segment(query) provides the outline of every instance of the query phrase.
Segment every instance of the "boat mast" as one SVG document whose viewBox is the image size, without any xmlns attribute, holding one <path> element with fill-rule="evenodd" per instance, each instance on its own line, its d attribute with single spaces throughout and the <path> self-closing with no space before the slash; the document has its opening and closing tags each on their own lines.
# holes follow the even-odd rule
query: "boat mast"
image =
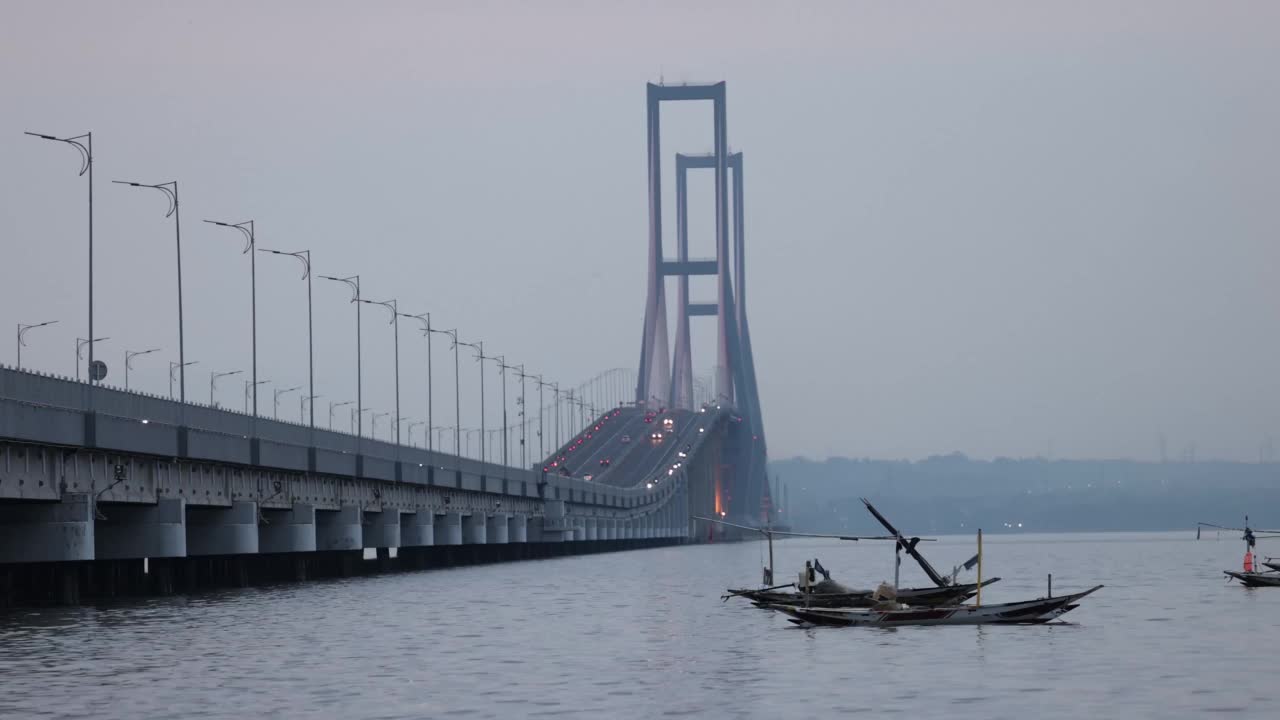
<svg viewBox="0 0 1280 720">
<path fill-rule="evenodd" d="M 976 606 L 981 608 L 982 578 L 982 540 L 983 536 L 982 531 L 979 527 L 977 538 L 978 549 L 977 578 L 977 585 Z"/>
<path fill-rule="evenodd" d="M 895 566 L 894 584 L 895 598 L 899 587 L 900 577 L 901 553 L 901 544 L 895 541 L 895 558 L 894 562 Z"/>
<path fill-rule="evenodd" d="M 774 568 L 773 537 L 771 526 L 771 520 L 767 521 L 765 534 L 767 539 L 768 545 L 769 561 L 764 576 L 764 586 L 772 586 L 774 581 L 773 568 Z"/>
</svg>

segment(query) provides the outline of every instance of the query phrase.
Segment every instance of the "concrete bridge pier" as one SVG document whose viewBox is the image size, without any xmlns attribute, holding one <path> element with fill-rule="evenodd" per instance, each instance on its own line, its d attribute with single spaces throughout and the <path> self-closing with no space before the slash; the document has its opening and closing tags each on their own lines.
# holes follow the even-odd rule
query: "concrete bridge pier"
<svg viewBox="0 0 1280 720">
<path fill-rule="evenodd" d="M 364 546 L 363 541 L 363 514 L 358 506 L 344 506 L 336 510 L 319 510 L 315 511 L 316 547 L 318 551 L 362 550 Z"/>
<path fill-rule="evenodd" d="M 317 551 L 317 541 L 316 510 L 311 504 L 295 504 L 292 508 L 284 510 L 278 509 L 264 509 L 258 526 L 259 538 L 259 552 L 264 553 L 289 553 L 312 552 Z"/>
<path fill-rule="evenodd" d="M 512 514 L 507 518 L 508 530 L 508 541 L 512 543 L 528 543 L 528 516 L 521 514 Z"/>
<path fill-rule="evenodd" d="M 597 519 L 593 517 L 585 518 L 585 539 L 589 541 L 594 541 L 598 539 L 598 523 Z"/>
<path fill-rule="evenodd" d="M 19 590 L 33 594 L 37 587 L 50 588 L 46 596 L 30 599 L 62 605 L 74 605 L 80 602 L 80 561 L 94 560 L 95 554 L 94 512 L 91 495 L 82 493 L 63 494 L 61 502 L 46 504 L 0 505 L 0 608 L 12 606 L 28 598 L 18 598 Z M 37 582 L 36 575 L 50 577 L 47 581 Z"/>
<path fill-rule="evenodd" d="M 564 540 L 565 533 L 561 530 L 555 528 L 552 521 L 545 517 L 529 519 L 527 527 L 528 542 L 541 543 L 560 542 Z"/>
<path fill-rule="evenodd" d="M 579 541 L 584 541 L 586 538 L 586 519 L 579 517 L 577 518 L 572 518 L 571 521 L 572 535 L 570 539 L 576 542 Z"/>
<path fill-rule="evenodd" d="M 401 514 L 399 522 L 400 539 L 398 556 L 401 566 L 422 569 L 427 566 L 429 551 L 425 549 L 434 545 L 434 513 L 427 510 Z"/>
<path fill-rule="evenodd" d="M 250 501 L 236 501 L 229 507 L 188 507 L 186 521 L 187 556 L 258 554 L 260 543 L 257 510 L 257 503 Z"/>
<path fill-rule="evenodd" d="M 229 507 L 188 507 L 186 519 L 188 557 L 184 562 L 187 588 L 193 588 L 205 585 L 231 585 L 245 588 L 249 583 L 248 565 L 251 558 L 259 553 L 258 503 L 250 501 L 236 501 Z"/>
<path fill-rule="evenodd" d="M 439 546 L 446 546 L 461 545 L 463 541 L 462 520 L 460 513 L 456 512 L 446 512 L 435 515 L 434 532 L 434 545 Z"/>
<path fill-rule="evenodd" d="M 362 515 L 362 544 L 364 549 L 375 549 L 379 571 L 390 571 L 390 549 L 399 547 L 401 531 L 400 510 L 393 508 L 384 508 L 379 511 L 365 511 Z"/>
<path fill-rule="evenodd" d="M 155 505 L 119 505 L 99 506 L 94 531 L 95 558 L 99 560 L 147 559 L 146 573 L 153 591 L 162 595 L 171 594 L 175 588 L 175 573 L 174 558 L 184 558 L 187 553 L 185 499 L 161 497 Z"/>
<path fill-rule="evenodd" d="M 41 503 L 0 505 L 0 564 L 10 563 L 55 562 L 93 560 L 95 556 L 94 516 L 91 495 L 83 493 L 63 495 L 61 502 L 47 504 Z"/>
<path fill-rule="evenodd" d="M 400 548 L 427 547 L 435 545 L 434 524 L 434 513 L 426 510 L 413 513 L 405 513 L 400 516 L 400 540 L 399 544 Z"/>
<path fill-rule="evenodd" d="M 463 544 L 472 545 L 482 545 L 487 543 L 487 533 L 486 518 L 483 513 L 473 513 L 462 517 L 462 530 Z"/>
<path fill-rule="evenodd" d="M 298 581 L 305 580 L 308 575 L 307 568 L 310 556 L 317 548 L 316 512 L 312 504 L 296 504 L 290 509 L 261 509 L 258 527 L 258 544 L 260 554 L 272 556 L 263 559 L 266 574 L 273 578 L 286 578 Z"/>
<path fill-rule="evenodd" d="M 509 540 L 508 514 L 504 513 L 496 513 L 486 518 L 486 542 L 489 544 L 507 544 Z"/>
<path fill-rule="evenodd" d="M 359 506 L 347 505 L 335 510 L 316 510 L 316 543 L 318 551 L 333 554 L 321 560 L 327 566 L 324 570 L 327 574 L 345 577 L 353 575 L 362 556 L 363 544 L 363 514 Z"/>
</svg>

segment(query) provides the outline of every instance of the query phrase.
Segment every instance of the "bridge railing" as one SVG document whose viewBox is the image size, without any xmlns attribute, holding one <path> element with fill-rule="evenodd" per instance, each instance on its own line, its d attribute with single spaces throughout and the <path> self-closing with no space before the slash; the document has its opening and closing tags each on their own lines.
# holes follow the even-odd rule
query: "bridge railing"
<svg viewBox="0 0 1280 720">
<path fill-rule="evenodd" d="M 180 433 L 185 427 L 187 460 L 252 464 L 252 439 L 258 440 L 258 465 L 290 471 L 323 473 L 422 484 L 619 507 L 643 507 L 659 500 L 657 496 L 642 489 L 617 488 L 428 450 L 285 421 L 247 415 L 241 412 L 194 403 L 183 404 L 163 397 L 100 386 L 92 388 L 93 423 L 87 422 L 90 384 L 75 379 L 0 366 L 0 440 L 78 447 L 170 457 L 180 456 Z"/>
</svg>

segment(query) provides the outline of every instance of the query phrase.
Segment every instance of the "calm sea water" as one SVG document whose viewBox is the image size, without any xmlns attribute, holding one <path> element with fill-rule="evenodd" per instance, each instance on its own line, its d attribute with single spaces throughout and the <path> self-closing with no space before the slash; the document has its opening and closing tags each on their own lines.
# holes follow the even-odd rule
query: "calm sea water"
<svg viewBox="0 0 1280 720">
<path fill-rule="evenodd" d="M 299 717 L 386 718 L 473 717 L 641 718 L 672 715 L 753 718 L 903 715 L 919 718 L 1082 718 L 1280 717 L 1276 648 L 1280 635 L 1280 589 L 1249 590 L 1224 583 L 1220 569 L 1238 566 L 1244 545 L 1234 537 L 1200 542 L 1183 533 L 987 537 L 987 573 L 1004 577 L 983 599 L 996 602 L 1042 595 L 1046 573 L 1053 572 L 1055 592 L 1107 584 L 1067 618 L 1071 624 L 1032 627 L 848 628 L 800 629 L 743 601 L 720 602 L 721 590 L 757 581 L 763 544 L 695 546 L 252 589 L 70 609 L 22 611 L 0 616 L 0 717 L 186 718 Z M 815 556 L 847 584 L 866 585 L 893 577 L 889 545 L 794 539 L 776 545 L 780 576 Z M 973 552 L 973 538 L 945 538 L 928 549 L 937 566 L 959 563 Z M 919 571 L 904 564 L 904 584 L 924 584 Z"/>
</svg>

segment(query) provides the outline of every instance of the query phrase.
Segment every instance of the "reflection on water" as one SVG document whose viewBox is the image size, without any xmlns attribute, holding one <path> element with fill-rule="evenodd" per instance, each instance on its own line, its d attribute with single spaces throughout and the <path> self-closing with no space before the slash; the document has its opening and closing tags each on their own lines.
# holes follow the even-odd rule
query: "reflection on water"
<svg viewBox="0 0 1280 720">
<path fill-rule="evenodd" d="M 0 717 L 235 718 L 256 716 L 373 718 L 474 717 L 821 717 L 854 712 L 971 718 L 1080 718 L 1194 717 L 1229 711 L 1236 717 L 1280 717 L 1272 663 L 1280 626 L 1280 589 L 1249 590 L 1224 584 L 1219 570 L 1238 564 L 1243 544 L 1233 540 L 1196 542 L 1185 533 L 987 537 L 987 573 L 1005 578 L 984 592 L 984 600 L 998 602 L 1043 595 L 1049 571 L 1059 593 L 1103 582 L 1108 586 L 1067 617 L 1073 624 L 1032 627 L 962 627 L 877 629 L 801 629 L 741 601 L 720 602 L 722 589 L 758 580 L 762 549 L 757 543 L 661 549 L 241 590 L 68 609 L 21 611 L 0 616 Z M 794 539 L 777 545 L 778 577 L 790 577 L 806 558 L 819 557 L 839 581 L 864 587 L 892 577 L 892 549 L 886 544 Z M 972 538 L 945 538 L 927 551 L 936 565 L 949 567 L 972 555 Z M 923 574 L 904 564 L 904 585 L 924 584 Z"/>
</svg>

